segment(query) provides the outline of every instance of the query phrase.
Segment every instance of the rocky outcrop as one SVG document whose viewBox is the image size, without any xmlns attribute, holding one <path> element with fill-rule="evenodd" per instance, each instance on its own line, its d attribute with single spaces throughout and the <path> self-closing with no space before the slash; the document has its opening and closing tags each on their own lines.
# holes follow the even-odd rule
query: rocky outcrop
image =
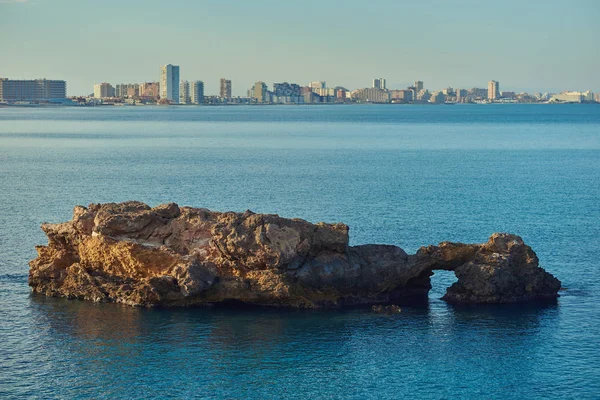
<svg viewBox="0 0 600 400">
<path fill-rule="evenodd" d="M 402 310 L 399 306 L 395 305 L 373 305 L 372 307 L 372 311 L 379 314 L 386 314 L 388 315 L 400 313 L 402 312 Z"/>
<path fill-rule="evenodd" d="M 37 246 L 38 257 L 30 262 L 29 284 L 34 292 L 46 295 L 143 306 L 186 306 L 233 302 L 261 305 L 312 308 L 388 303 L 411 298 L 426 298 L 431 285 L 430 277 L 436 269 L 454 271 L 459 280 L 447 290 L 444 300 L 460 303 L 503 303 L 557 297 L 560 281 L 539 267 L 536 255 L 517 235 L 495 234 L 484 244 L 443 243 L 422 248 L 414 255 L 409 255 L 399 247 L 388 245 L 349 246 L 348 226 L 341 224 L 310 223 L 300 219 L 286 219 L 275 215 L 211 211 L 199 208 L 181 207 L 173 203 L 152 208 L 140 202 L 126 202 L 75 207 L 72 221 L 59 224 L 43 224 L 42 228 L 49 238 L 48 246 Z"/>
</svg>

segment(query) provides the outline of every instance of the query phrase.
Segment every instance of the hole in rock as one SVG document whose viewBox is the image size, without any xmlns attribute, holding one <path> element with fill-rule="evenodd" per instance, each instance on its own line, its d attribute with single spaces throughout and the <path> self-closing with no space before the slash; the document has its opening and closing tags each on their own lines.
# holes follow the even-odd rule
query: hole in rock
<svg viewBox="0 0 600 400">
<path fill-rule="evenodd" d="M 457 277 L 455 275 L 453 271 L 439 270 L 434 270 L 433 273 L 435 273 L 431 277 L 431 283 L 432 287 L 429 293 L 429 298 L 439 299 L 445 294 L 447 289 L 454 283 L 457 281 Z"/>
</svg>

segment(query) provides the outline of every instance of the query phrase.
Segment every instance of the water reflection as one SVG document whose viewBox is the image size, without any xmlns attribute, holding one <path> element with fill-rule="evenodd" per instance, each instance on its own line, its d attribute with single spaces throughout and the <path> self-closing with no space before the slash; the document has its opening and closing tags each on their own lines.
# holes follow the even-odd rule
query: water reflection
<svg viewBox="0 0 600 400">
<path fill-rule="evenodd" d="M 106 341 L 134 341 L 142 336 L 141 325 L 141 309 L 117 304 L 107 305 L 84 301 L 70 300 L 58 298 L 50 298 L 40 295 L 32 294 L 30 298 L 32 307 L 56 333 L 88 340 L 100 338 Z"/>
<path fill-rule="evenodd" d="M 541 304 L 457 307 L 435 299 L 424 305 L 405 306 L 401 314 L 390 316 L 376 314 L 365 308 L 320 311 L 255 308 L 142 309 L 112 304 L 101 304 L 31 295 L 30 300 L 33 317 L 49 327 L 44 335 L 52 369 L 63 375 L 71 388 L 102 388 L 106 397 L 130 389 L 131 379 L 142 379 L 142 387 L 152 387 L 157 397 L 175 391 L 175 396 L 189 396 L 192 390 L 210 390 L 225 397 L 239 397 L 240 393 L 231 391 L 241 387 L 268 396 L 271 391 L 269 382 L 279 385 L 308 384 L 306 390 L 317 390 L 308 383 L 323 380 L 322 385 L 346 385 L 354 380 L 362 387 L 378 386 L 402 376 L 408 389 L 413 385 L 435 385 L 435 371 L 460 379 L 476 381 L 497 373 L 495 367 L 524 369 L 518 376 L 524 382 L 534 382 L 537 377 L 536 353 L 544 351 L 545 345 L 539 341 L 539 331 L 555 319 L 559 304 Z M 67 371 L 57 360 L 71 360 Z M 516 362 L 515 354 L 530 354 Z M 420 372 L 407 378 L 407 369 Z M 147 396 L 146 392 L 134 392 L 132 396 Z M 105 387 L 109 376 L 112 388 Z"/>
<path fill-rule="evenodd" d="M 215 346 L 224 347 L 269 344 L 277 343 L 284 338 L 301 333 L 307 341 L 324 334 L 341 339 L 347 338 L 357 331 L 372 328 L 397 328 L 412 324 L 419 330 L 430 329 L 434 331 L 440 327 L 449 332 L 467 328 L 489 333 L 500 332 L 506 335 L 534 332 L 541 320 L 557 315 L 559 309 L 557 300 L 519 304 L 491 305 L 454 305 L 438 300 L 404 306 L 401 314 L 390 316 L 375 314 L 368 307 L 337 310 L 302 310 L 249 307 L 244 308 L 226 307 L 174 309 L 146 309 L 114 304 L 95 303 L 86 301 L 59 299 L 36 295 L 31 295 L 30 299 L 33 312 L 59 335 L 82 340 L 99 340 L 118 343 L 136 343 L 154 336 L 159 342 L 168 336 L 168 341 L 183 342 L 192 340 L 205 339 Z"/>
</svg>

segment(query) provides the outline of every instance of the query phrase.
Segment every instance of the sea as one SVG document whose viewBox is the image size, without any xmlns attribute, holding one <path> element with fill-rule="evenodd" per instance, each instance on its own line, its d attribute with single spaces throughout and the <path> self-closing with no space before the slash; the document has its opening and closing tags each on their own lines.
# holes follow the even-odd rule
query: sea
<svg viewBox="0 0 600 400">
<path fill-rule="evenodd" d="M 0 399 L 458 399 L 599 399 L 600 391 L 600 104 L 223 106 L 0 108 Z M 153 206 L 167 202 L 222 211 L 273 213 L 318 222 L 344 222 L 350 226 L 351 245 L 378 243 L 398 245 L 411 254 L 425 245 L 447 241 L 482 243 L 494 232 L 518 233 L 537 253 L 542 267 L 563 281 L 560 299 L 549 304 L 452 306 L 439 299 L 455 278 L 451 272 L 436 271 L 428 303 L 403 306 L 402 314 L 379 315 L 366 308 L 331 310 L 299 310 L 264 308 L 216 308 L 148 309 L 32 295 L 27 284 L 28 262 L 36 256 L 35 246 L 48 243 L 39 224 L 70 220 L 74 205 L 139 200 Z"/>
</svg>

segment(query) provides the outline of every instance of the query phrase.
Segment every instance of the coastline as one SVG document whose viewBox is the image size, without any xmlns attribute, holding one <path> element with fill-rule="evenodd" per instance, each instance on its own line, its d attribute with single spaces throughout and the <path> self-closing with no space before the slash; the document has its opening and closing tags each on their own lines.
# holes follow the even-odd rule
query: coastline
<svg viewBox="0 0 600 400">
<path fill-rule="evenodd" d="M 583 105 L 600 105 L 600 102 L 495 102 L 491 103 L 485 102 L 453 103 L 417 103 L 413 102 L 407 103 L 397 103 L 351 102 L 347 103 L 305 103 L 301 104 L 289 103 L 267 103 L 263 104 L 241 103 L 207 104 L 147 104 L 143 103 L 129 104 L 120 103 L 98 104 L 78 104 L 44 103 L 10 104 L 4 103 L 0 103 L 0 109 L 5 108 L 92 108 L 99 107 L 103 108 L 112 107 L 122 108 L 137 107 L 163 108 L 176 107 L 194 108 L 198 107 L 239 107 L 243 106 L 260 107 L 276 106 L 289 107 L 339 106 L 363 106 L 367 105 L 372 106 L 453 106 L 457 105 L 461 106 L 470 105 L 486 106 L 495 105 Z"/>
</svg>

